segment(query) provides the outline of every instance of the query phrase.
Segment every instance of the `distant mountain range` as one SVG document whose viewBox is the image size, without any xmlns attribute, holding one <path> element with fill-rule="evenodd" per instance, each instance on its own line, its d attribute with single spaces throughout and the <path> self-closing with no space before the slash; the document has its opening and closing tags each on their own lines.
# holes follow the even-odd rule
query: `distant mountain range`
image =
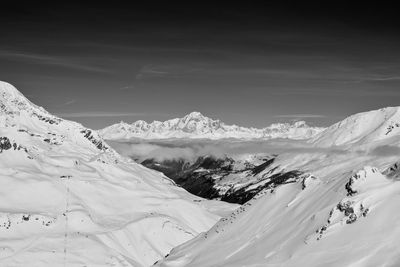
<svg viewBox="0 0 400 267">
<path fill-rule="evenodd" d="M 312 137 L 324 130 L 326 128 L 309 126 L 303 121 L 299 121 L 292 124 L 286 123 L 276 123 L 262 129 L 254 128 L 248 128 L 235 125 L 228 125 L 218 120 L 212 119 L 203 115 L 199 112 L 193 112 L 181 118 L 177 118 L 169 120 L 163 122 L 157 121 L 150 123 L 140 120 L 130 124 L 123 122 L 109 126 L 99 131 L 99 133 L 104 139 L 111 140 L 132 139 L 130 138 L 153 139 L 185 138 L 202 139 L 222 139 L 226 138 L 247 139 L 267 139 L 278 138 L 301 139 L 307 139 Z"/>
</svg>

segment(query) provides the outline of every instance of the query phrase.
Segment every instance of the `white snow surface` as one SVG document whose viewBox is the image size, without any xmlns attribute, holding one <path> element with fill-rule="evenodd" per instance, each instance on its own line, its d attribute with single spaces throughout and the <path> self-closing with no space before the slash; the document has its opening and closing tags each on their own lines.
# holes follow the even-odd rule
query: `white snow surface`
<svg viewBox="0 0 400 267">
<path fill-rule="evenodd" d="M 118 154 L 105 143 L 96 132 L 88 129 L 77 123 L 57 118 L 29 101 L 16 89 L 8 83 L 0 82 L 0 266 L 131 266 L 149 266 L 162 257 L 174 247 L 209 229 L 218 219 L 237 206 L 215 201 L 206 201 L 190 194 L 175 185 L 171 180 L 159 173 L 148 169 Z"/>
<path fill-rule="evenodd" d="M 177 118 L 169 120 L 163 122 L 157 121 L 150 123 L 140 120 L 130 124 L 122 122 L 110 126 L 98 131 L 105 140 L 117 140 L 137 138 L 146 139 L 192 138 L 197 139 L 224 139 L 228 138 L 243 139 L 264 139 L 279 138 L 302 139 L 307 139 L 324 130 L 324 128 L 308 126 L 304 121 L 299 121 L 292 124 L 286 123 L 276 123 L 262 129 L 241 127 L 236 125 L 227 125 L 219 120 L 215 120 L 207 117 L 198 112 L 192 112 L 181 118 Z"/>
<path fill-rule="evenodd" d="M 350 267 L 400 266 L 400 201 L 399 154 L 394 153 L 380 154 L 371 153 L 375 148 L 391 146 L 398 147 L 400 137 L 399 122 L 399 108 L 391 107 L 354 115 L 330 127 L 310 141 L 313 145 L 325 147 L 309 153 L 283 153 L 273 163 L 283 169 L 293 169 L 305 173 L 300 179 L 274 188 L 266 189 L 228 216 L 222 219 L 207 232 L 173 249 L 169 255 L 156 265 L 166 267 L 191 266 L 229 266 L 320 267 L 352 266 Z"/>
<path fill-rule="evenodd" d="M 388 168 L 388 162 L 394 162 L 398 157 L 380 159 L 369 156 L 341 155 L 316 155 L 306 154 L 294 156 L 289 154 L 280 156 L 278 163 L 283 167 L 287 166 L 309 172 L 298 181 L 282 185 L 272 190 L 267 189 L 229 215 L 222 219 L 207 232 L 173 249 L 169 255 L 156 265 L 166 267 L 195 266 L 236 266 L 323 267 L 349 266 L 353 267 L 400 266 L 400 212 L 400 183 L 398 179 L 389 179 L 380 172 Z M 365 165 L 367 162 L 375 167 Z"/>
<path fill-rule="evenodd" d="M 313 137 L 310 141 L 311 142 L 318 146 L 327 147 L 345 145 L 359 145 L 377 142 L 387 139 L 390 144 L 398 144 L 400 140 L 400 107 L 388 107 L 382 109 L 359 113 L 351 116 L 329 127 L 325 130 Z"/>
</svg>

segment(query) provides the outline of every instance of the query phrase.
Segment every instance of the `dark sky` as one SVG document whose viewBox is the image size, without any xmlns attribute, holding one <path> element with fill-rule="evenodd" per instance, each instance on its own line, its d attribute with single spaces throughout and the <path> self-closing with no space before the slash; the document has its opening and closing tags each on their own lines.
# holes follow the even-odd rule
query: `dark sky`
<svg viewBox="0 0 400 267">
<path fill-rule="evenodd" d="M 329 125 L 353 113 L 400 104 L 400 34 L 397 9 L 383 4 L 354 6 L 338 2 L 322 7 L 312 3 L 294 5 L 284 1 L 279 4 L 259 5 L 209 4 L 203 2 L 180 5 L 170 2 L 162 4 L 149 0 L 147 5 L 139 4 L 129 6 L 111 2 L 107 5 L 56 4 L 2 6 L 0 18 L 0 79 L 12 83 L 33 102 L 60 116 L 78 121 L 92 128 L 101 128 L 121 120 L 132 122 L 139 119 L 162 120 L 182 116 L 190 111 L 197 110 L 211 117 L 245 126 L 263 127 L 273 122 L 303 119 L 319 125 Z"/>
</svg>

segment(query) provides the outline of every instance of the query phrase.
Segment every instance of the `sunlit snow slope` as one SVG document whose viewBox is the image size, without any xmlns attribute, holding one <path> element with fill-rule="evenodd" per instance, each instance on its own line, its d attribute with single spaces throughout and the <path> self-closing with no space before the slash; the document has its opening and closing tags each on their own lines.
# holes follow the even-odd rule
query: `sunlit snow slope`
<svg viewBox="0 0 400 267">
<path fill-rule="evenodd" d="M 274 163 L 282 168 L 300 170 L 304 175 L 287 181 L 282 185 L 266 189 L 230 215 L 220 220 L 211 230 L 184 244 L 173 249 L 169 255 L 159 262 L 157 266 L 199 266 L 229 266 L 324 267 L 349 266 L 353 267 L 400 266 L 400 155 L 394 152 L 376 154 L 369 148 L 387 147 L 389 141 L 393 141 L 392 146 L 397 147 L 397 140 L 400 133 L 396 130 L 398 108 L 389 108 L 355 115 L 331 127 L 314 140 L 325 147 L 306 153 L 294 154 L 288 153 L 279 155 Z M 347 144 L 343 147 L 329 147 L 329 145 Z M 367 150 L 363 150 L 366 143 L 370 144 Z M 352 147 L 348 146 L 348 142 L 353 142 Z"/>
<path fill-rule="evenodd" d="M 233 207 L 223 203 L 208 202 L 189 194 L 160 173 L 153 171 L 120 156 L 104 143 L 97 133 L 88 129 L 77 123 L 57 118 L 29 101 L 11 85 L 0 81 L 0 266 L 149 266 L 164 255 L 172 248 L 208 229 L 216 222 L 219 216 L 210 212 L 216 213 Z"/>
<path fill-rule="evenodd" d="M 388 107 L 386 108 L 360 113 L 353 115 L 331 126 L 324 131 L 315 136 L 311 142 L 312 142 L 319 146 L 355 145 L 366 144 L 392 138 L 397 140 L 389 140 L 390 144 L 400 140 L 400 107 Z"/>
</svg>

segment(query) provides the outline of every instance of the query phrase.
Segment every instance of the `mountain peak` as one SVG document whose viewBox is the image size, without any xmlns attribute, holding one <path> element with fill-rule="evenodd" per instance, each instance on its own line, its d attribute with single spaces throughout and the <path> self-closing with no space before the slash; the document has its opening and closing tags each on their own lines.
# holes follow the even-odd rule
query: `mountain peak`
<svg viewBox="0 0 400 267">
<path fill-rule="evenodd" d="M 20 92 L 12 85 L 4 81 L 0 81 L 0 114 L 10 115 L 8 116 L 3 116 L 0 121 L 4 124 L 6 121 L 10 121 L 12 125 L 12 123 L 17 123 L 17 121 L 21 121 L 24 116 L 28 119 L 32 116 L 39 117 L 50 117 L 55 118 L 51 115 L 41 107 L 37 106 L 31 102 Z"/>
<path fill-rule="evenodd" d="M 9 83 L 4 81 L 0 81 L 0 93 L 5 93 L 12 94 L 19 93 L 19 92 L 14 86 Z"/>
<path fill-rule="evenodd" d="M 201 112 L 195 111 L 193 111 L 191 112 L 185 116 L 192 117 L 204 117 L 204 116 Z"/>
<path fill-rule="evenodd" d="M 196 120 L 198 121 L 210 119 L 211 118 L 209 118 L 205 116 L 201 113 L 197 111 L 194 111 L 184 116 L 182 119 L 184 121 Z"/>
<path fill-rule="evenodd" d="M 9 104 L 8 102 L 12 101 L 14 102 L 18 101 L 19 102 L 23 102 L 28 101 L 14 86 L 9 83 L 2 81 L 0 81 L 0 100 L 1 100 L 3 104 Z"/>
<path fill-rule="evenodd" d="M 306 122 L 304 121 L 295 121 L 293 125 L 297 127 L 307 127 L 308 126 Z"/>
</svg>

